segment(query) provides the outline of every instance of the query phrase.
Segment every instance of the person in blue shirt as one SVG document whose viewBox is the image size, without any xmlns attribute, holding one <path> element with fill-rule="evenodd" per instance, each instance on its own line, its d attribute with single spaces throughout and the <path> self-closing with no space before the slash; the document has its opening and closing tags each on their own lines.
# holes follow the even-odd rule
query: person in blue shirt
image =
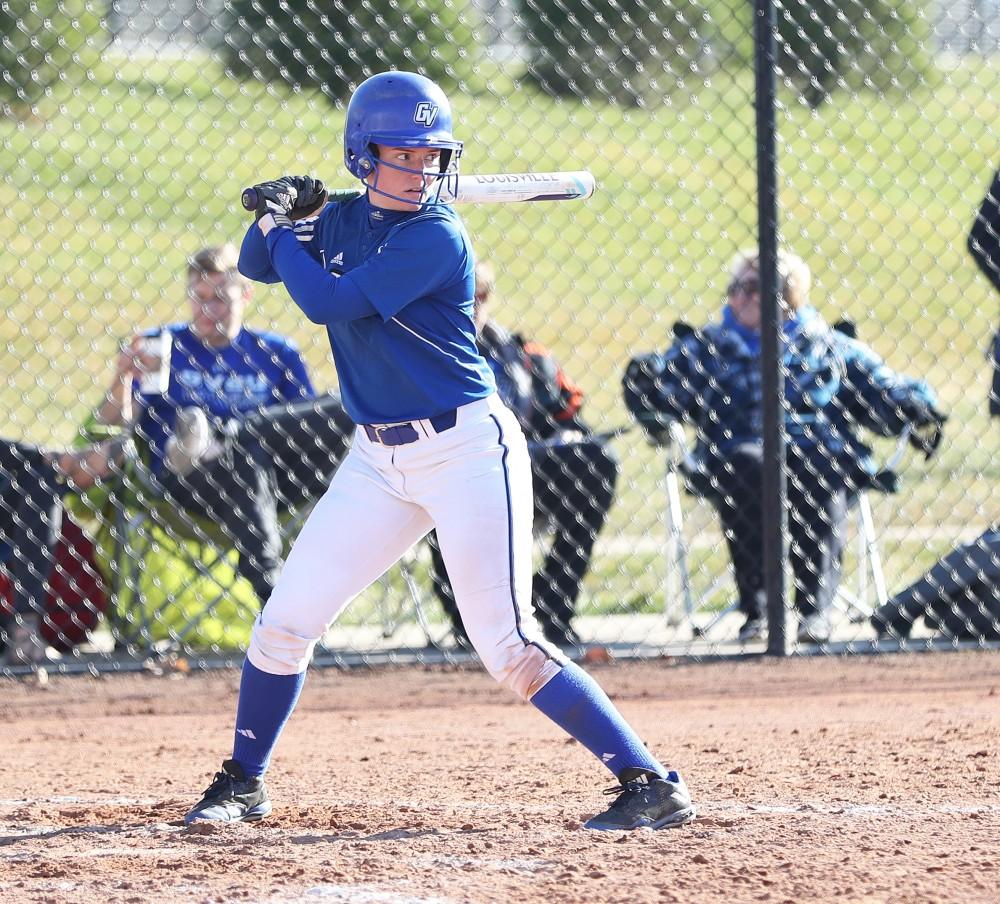
<svg viewBox="0 0 1000 904">
<path fill-rule="evenodd" d="M 156 488 L 184 510 L 219 524 L 239 551 L 237 571 L 249 579 L 262 606 L 270 594 L 280 563 L 279 511 L 314 500 L 324 493 L 329 477 L 345 453 L 352 425 L 336 395 L 315 396 L 304 362 L 293 344 L 282 336 L 246 328 L 243 317 L 254 287 L 237 269 L 238 251 L 232 243 L 200 249 L 187 263 L 190 320 L 132 336 L 118 356 L 113 381 L 95 415 L 96 426 L 129 428 L 138 445 L 146 451 L 147 465 Z M 0 641 L 8 647 L 7 659 L 15 664 L 39 664 L 45 659 L 38 628 L 66 492 L 84 490 L 117 472 L 129 437 L 127 433 L 82 450 L 60 451 L 0 439 L 0 553 L 9 561 L 14 589 L 13 624 L 0 624 Z M 157 371 L 163 379 L 149 379 Z"/>
<path fill-rule="evenodd" d="M 147 452 L 148 468 L 160 491 L 185 511 L 210 519 L 222 528 L 238 550 L 237 571 L 249 580 L 262 606 L 269 597 L 280 566 L 279 499 L 275 451 L 260 442 L 260 430 L 253 427 L 262 413 L 313 398 L 315 394 L 300 353 L 289 340 L 273 333 L 253 330 L 244 325 L 244 314 L 254 288 L 237 269 L 238 251 L 231 243 L 199 250 L 187 263 L 187 288 L 191 320 L 136 335 L 119 357 L 115 379 L 96 415 L 99 424 L 131 424 L 136 439 Z M 157 368 L 165 370 L 163 385 L 151 385 L 144 377 Z"/>
<path fill-rule="evenodd" d="M 845 520 L 850 499 L 862 488 L 878 486 L 892 476 L 877 473 L 869 447 L 858 437 L 862 427 L 884 436 L 898 435 L 911 424 L 911 442 L 929 455 L 936 448 L 945 418 L 928 383 L 894 373 L 866 344 L 828 326 L 808 300 L 812 274 L 803 260 L 786 251 L 778 253 L 784 314 L 783 353 L 790 548 L 801 643 L 829 640 L 831 611 L 840 576 Z M 761 300 L 757 253 L 743 252 L 732 265 L 721 321 L 683 335 L 665 352 L 640 356 L 631 361 L 624 379 L 625 404 L 656 440 L 662 436 L 670 419 L 692 423 L 697 430 L 696 473 L 691 475 L 693 486 L 713 501 L 720 514 L 735 574 L 739 604 L 745 620 L 738 637 L 742 641 L 758 639 L 764 632 L 762 473 L 762 397 L 760 367 Z"/>
<path fill-rule="evenodd" d="M 241 679 L 233 751 L 199 802 L 185 815 L 186 822 L 257 820 L 272 811 L 263 778 L 280 732 L 296 705 L 315 644 L 346 604 L 434 528 L 463 621 L 483 664 L 495 678 L 566 730 L 610 769 L 620 781 L 615 802 L 586 826 L 600 830 L 679 826 L 695 815 L 681 775 L 658 762 L 594 681 L 542 637 L 531 606 L 532 496 L 528 446 L 514 414 L 500 401 L 491 369 L 477 348 L 473 319 L 474 257 L 459 214 L 440 200 L 456 177 L 463 144 L 453 136 L 450 104 L 438 85 L 413 72 L 386 72 L 368 78 L 353 94 L 345 117 L 344 158 L 348 171 L 363 182 L 364 194 L 353 200 L 326 204 L 322 184 L 309 177 L 287 177 L 256 185 L 257 215 L 242 244 L 240 271 L 258 281 L 282 284 L 308 319 L 326 328 L 337 368 L 344 407 L 357 426 L 350 451 L 296 539 L 275 589 L 255 623 Z M 462 768 L 443 752 L 443 770 Z"/>
</svg>

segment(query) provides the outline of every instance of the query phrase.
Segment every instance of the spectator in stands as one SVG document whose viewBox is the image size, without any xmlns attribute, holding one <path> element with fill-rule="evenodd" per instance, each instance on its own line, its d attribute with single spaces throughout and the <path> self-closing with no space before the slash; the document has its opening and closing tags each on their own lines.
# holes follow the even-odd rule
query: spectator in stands
<svg viewBox="0 0 1000 904">
<path fill-rule="evenodd" d="M 869 448 L 857 437 L 861 426 L 882 435 L 899 435 L 908 424 L 918 429 L 911 441 L 928 454 L 936 447 L 944 419 L 927 383 L 893 373 L 868 346 L 828 326 L 809 302 L 811 273 L 799 257 L 782 250 L 779 254 L 780 295 L 783 309 L 783 354 L 790 558 L 795 580 L 800 642 L 825 642 L 830 638 L 832 606 L 840 577 L 844 522 L 850 498 L 864 487 L 894 489 L 894 475 L 876 475 Z M 745 619 L 738 638 L 743 642 L 759 638 L 765 632 L 762 519 L 762 401 L 760 371 L 761 296 L 757 253 L 739 253 L 732 266 L 721 321 L 680 337 L 666 352 L 642 356 L 630 362 L 624 385 L 626 404 L 654 439 L 664 440 L 669 420 L 688 421 L 696 427 L 698 472 L 690 476 L 692 484 L 709 497 L 720 513 L 735 573 L 740 608 Z"/>
<path fill-rule="evenodd" d="M 122 455 L 122 439 L 112 439 L 80 451 L 60 451 L 0 438 L 0 558 L 10 577 L 12 590 L 12 611 L 9 618 L 0 618 L 0 648 L 11 665 L 38 665 L 45 656 L 39 637 L 39 621 L 48 593 L 47 585 L 53 567 L 54 551 L 62 521 L 62 498 L 69 489 L 83 490 L 91 487 L 100 478 L 109 476 Z"/>
<path fill-rule="evenodd" d="M 613 501 L 619 465 L 605 438 L 595 435 L 580 416 L 584 393 L 569 379 L 547 349 L 537 343 L 511 333 L 490 318 L 496 279 L 493 266 L 487 261 L 478 262 L 475 273 L 475 318 L 479 348 L 494 372 L 501 399 L 515 412 L 527 437 L 532 467 L 536 519 L 548 522 L 554 534 L 548 552 L 533 582 L 533 599 L 536 615 L 546 638 L 556 644 L 579 644 L 579 640 L 570 623 L 595 544 Z M 435 590 L 452 621 L 459 642 L 469 645 L 447 577 L 442 557 L 432 535 Z"/>
<path fill-rule="evenodd" d="M 138 380 L 150 367 L 135 352 L 120 357 L 117 375 L 96 417 L 104 424 L 132 423 L 137 442 L 149 450 L 149 469 L 167 497 L 190 513 L 208 517 L 231 538 L 238 551 L 237 571 L 249 580 L 262 606 L 269 596 L 280 564 L 279 508 L 319 496 L 344 453 L 353 427 L 336 396 L 316 398 L 305 364 L 294 345 L 285 337 L 244 327 L 244 313 L 253 291 L 252 283 L 237 270 L 238 250 L 231 244 L 201 249 L 189 262 L 186 276 L 191 320 L 152 332 L 169 336 L 168 374 L 161 387 L 151 390 Z M 131 348 L 142 347 L 146 333 L 133 338 Z"/>
<path fill-rule="evenodd" d="M 968 248 L 978 266 L 996 289 L 1000 293 L 1000 170 L 998 170 L 990 188 L 984 197 L 968 237 Z M 1000 416 L 1000 330 L 994 335 L 991 347 L 991 357 L 993 368 L 993 373 L 989 403 L 989 411 L 992 416 Z"/>
<path fill-rule="evenodd" d="M 136 334 L 118 360 L 116 375 L 96 415 L 99 423 L 109 425 L 130 424 L 139 446 L 148 450 L 150 471 L 167 496 L 186 511 L 210 518 L 230 536 L 238 550 L 237 571 L 248 579 L 262 605 L 268 599 L 279 565 L 281 549 L 273 465 L 253 442 L 221 441 L 227 434 L 233 438 L 242 420 L 266 407 L 309 399 L 314 395 L 304 362 L 291 342 L 278 335 L 244 327 L 244 314 L 253 292 L 252 284 L 237 271 L 238 250 L 230 244 L 200 250 L 187 263 L 187 289 L 191 320 Z M 152 353 L 145 340 L 166 335 L 168 343 Z M 166 371 L 160 386 L 142 376 L 157 369 Z"/>
<path fill-rule="evenodd" d="M 916 621 L 922 617 L 927 627 L 950 639 L 962 641 L 1000 641 L 1000 526 L 994 524 L 972 542 L 957 546 L 916 581 L 892 597 L 872 614 L 871 621 L 879 640 L 903 640 L 909 638 Z"/>
<path fill-rule="evenodd" d="M 252 295 L 252 284 L 237 271 L 238 250 L 230 244 L 202 249 L 188 261 L 187 285 L 191 321 L 142 332 L 127 342 L 118 357 L 113 381 L 95 415 L 97 426 L 123 428 L 147 454 L 149 471 L 165 496 L 185 510 L 210 519 L 230 536 L 239 553 L 237 570 L 249 580 L 262 606 L 269 596 L 280 563 L 279 506 L 313 499 L 323 492 L 343 454 L 353 426 L 335 395 L 316 398 L 303 361 L 292 343 L 276 334 L 251 330 L 243 325 L 245 308 Z M 68 484 L 84 489 L 97 477 L 110 474 L 121 457 L 123 440 L 113 440 L 82 452 L 59 456 L 21 444 L 9 444 L 2 466 L 10 497 L 21 500 L 8 506 L 13 526 L 6 544 L 25 553 L 12 559 L 25 576 L 20 579 L 17 613 L 37 611 L 51 563 L 51 540 L 57 531 L 60 500 Z M 40 651 L 24 652 L 28 636 L 37 636 L 35 621 L 19 617 L 13 645 L 16 657 L 39 659 Z M 159 370 L 163 380 L 150 379 Z"/>
<path fill-rule="evenodd" d="M 908 639 L 918 619 L 923 618 L 927 627 L 951 639 L 965 641 L 1000 640 L 1000 524 L 993 524 L 974 541 L 958 545 L 913 583 L 897 593 L 873 614 L 871 621 L 880 640 Z M 973 222 L 968 239 L 968 248 L 976 264 L 1000 293 L 1000 171 L 997 171 Z M 991 355 L 993 371 L 989 410 L 991 416 L 1000 416 L 1000 331 L 993 338 Z"/>
</svg>

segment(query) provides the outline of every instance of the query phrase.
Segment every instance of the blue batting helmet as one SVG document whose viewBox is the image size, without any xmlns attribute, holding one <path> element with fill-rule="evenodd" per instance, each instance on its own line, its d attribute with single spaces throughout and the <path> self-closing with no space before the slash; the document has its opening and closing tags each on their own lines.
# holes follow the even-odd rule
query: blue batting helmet
<svg viewBox="0 0 1000 904">
<path fill-rule="evenodd" d="M 463 143 L 455 139 L 452 133 L 452 112 L 446 96 L 435 82 L 417 73 L 398 71 L 391 71 L 371 76 L 355 89 L 348 106 L 344 135 L 344 155 L 346 168 L 355 176 L 363 181 L 377 169 L 378 161 L 371 146 L 377 144 L 392 147 L 441 148 L 441 176 L 453 176 L 457 174 Z"/>
</svg>

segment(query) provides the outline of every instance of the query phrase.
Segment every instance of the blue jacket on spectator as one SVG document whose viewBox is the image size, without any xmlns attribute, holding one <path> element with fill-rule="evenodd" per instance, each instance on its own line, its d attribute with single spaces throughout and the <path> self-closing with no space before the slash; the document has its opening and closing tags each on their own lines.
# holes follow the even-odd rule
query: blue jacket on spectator
<svg viewBox="0 0 1000 904">
<path fill-rule="evenodd" d="M 884 436 L 899 435 L 908 423 L 917 426 L 940 422 L 936 397 L 926 382 L 897 374 L 867 345 L 830 327 L 813 307 L 805 306 L 785 321 L 782 366 L 785 373 L 786 432 L 789 450 L 800 453 L 827 474 L 838 476 L 850 484 L 865 485 L 876 470 L 869 447 L 858 438 L 862 427 Z M 737 446 L 762 442 L 762 399 L 759 333 L 740 325 L 726 306 L 721 321 L 681 337 L 667 351 L 633 358 L 625 378 L 625 401 L 631 411 L 654 436 L 663 431 L 666 420 L 687 421 L 697 428 L 696 458 L 711 472 L 726 460 L 728 453 Z"/>
</svg>

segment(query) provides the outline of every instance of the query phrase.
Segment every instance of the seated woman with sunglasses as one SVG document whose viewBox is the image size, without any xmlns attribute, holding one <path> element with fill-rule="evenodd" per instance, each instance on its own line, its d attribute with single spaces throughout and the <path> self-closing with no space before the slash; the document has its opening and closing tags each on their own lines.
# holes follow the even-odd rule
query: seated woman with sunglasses
<svg viewBox="0 0 1000 904">
<path fill-rule="evenodd" d="M 788 524 L 800 642 L 826 642 L 830 635 L 830 614 L 839 581 L 845 519 L 850 500 L 862 488 L 894 489 L 892 475 L 876 473 L 870 450 L 857 436 L 862 427 L 884 436 L 900 435 L 907 426 L 931 429 L 934 439 L 915 431 L 912 442 L 929 456 L 937 444 L 944 417 L 937 409 L 937 399 L 927 383 L 894 373 L 869 347 L 827 324 L 808 301 L 811 276 L 808 266 L 795 255 L 780 250 L 778 264 L 783 312 L 783 361 L 786 407 Z M 762 474 L 762 394 L 760 372 L 761 296 L 757 252 L 743 252 L 733 262 L 721 322 L 681 335 L 665 353 L 640 356 L 630 363 L 624 385 L 626 405 L 656 440 L 670 420 L 687 421 L 697 428 L 696 458 L 702 469 L 696 482 L 720 513 L 736 577 L 740 608 L 745 618 L 740 641 L 759 639 L 764 633 Z"/>
</svg>

